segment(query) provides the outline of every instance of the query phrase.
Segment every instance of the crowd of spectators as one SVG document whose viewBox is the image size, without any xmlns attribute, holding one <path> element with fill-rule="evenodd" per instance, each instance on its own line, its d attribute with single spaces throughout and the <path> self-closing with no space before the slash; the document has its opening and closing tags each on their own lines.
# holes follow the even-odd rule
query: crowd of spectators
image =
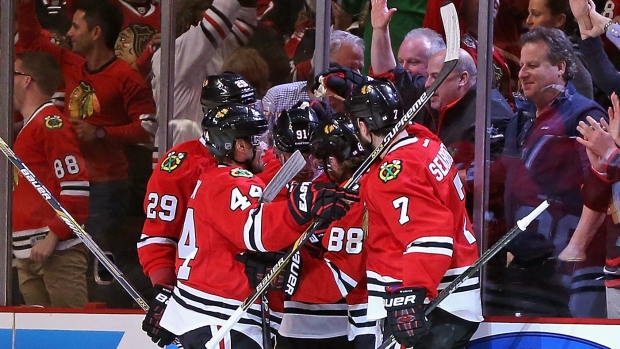
<svg viewBox="0 0 620 349">
<path fill-rule="evenodd" d="M 202 137 L 201 122 L 208 109 L 200 100 L 207 77 L 232 71 L 254 88 L 255 106 L 272 126 L 281 111 L 291 109 L 302 100 L 314 101 L 317 70 L 313 67 L 316 1 L 288 0 L 176 0 L 175 72 L 171 86 L 175 106 L 168 125 L 161 124 L 165 111 L 156 104 L 161 93 L 161 4 L 155 0 L 68 0 L 64 1 L 18 0 L 16 14 L 16 84 L 50 78 L 29 66 L 40 59 L 21 54 L 25 51 L 44 51 L 58 62 L 63 82 L 50 95 L 58 109 L 79 147 L 78 161 L 84 172 L 62 163 L 52 168 L 65 171 L 89 183 L 88 210 L 75 210 L 88 233 L 149 299 L 152 291 L 149 279 L 143 274 L 135 247 L 148 211 L 174 218 L 173 202 L 158 199 L 142 207 L 152 169 L 152 154 L 159 158 L 168 150 L 157 149 L 157 127 L 166 127 L 175 145 Z M 604 224 L 606 203 L 592 203 L 592 176 L 603 182 L 616 179 L 605 174 L 618 162 L 610 154 L 594 156 L 588 138 L 603 137 L 604 129 L 582 136 L 590 125 L 609 125 L 605 108 L 613 104 L 611 126 L 618 126 L 618 100 L 609 96 L 619 92 L 618 83 L 606 78 L 620 66 L 614 42 L 596 36 L 616 30 L 611 20 L 620 13 L 609 13 L 603 3 L 574 0 L 566 0 L 520 0 L 506 4 L 494 0 L 495 40 L 492 52 L 493 72 L 489 136 L 491 151 L 491 206 L 486 213 L 485 231 L 478 233 L 479 241 L 493 242 L 545 198 L 552 206 L 527 231 L 516 238 L 489 268 L 489 288 L 485 303 L 488 315 L 595 317 L 618 316 L 618 311 L 606 312 L 605 288 L 618 289 L 618 259 L 609 259 L 612 241 L 604 236 L 614 232 L 618 222 Z M 440 0 L 392 1 L 382 0 L 332 0 L 329 46 L 330 71 L 392 80 L 407 110 L 439 75 L 446 54 L 443 28 L 439 14 Z M 460 17 L 461 47 L 457 66 L 414 120 L 441 139 L 452 156 L 465 191 L 467 211 L 472 214 L 474 131 L 478 114 L 475 109 L 478 53 L 478 1 L 454 1 Z M 88 302 L 103 302 L 109 307 L 136 307 L 133 301 L 91 256 L 78 264 L 88 267 Z M 62 250 L 70 249 L 72 238 L 51 224 L 45 232 L 39 231 L 29 247 L 33 249 L 38 240 L 58 239 L 44 256 L 30 255 L 32 260 L 43 265 Z M 80 307 L 86 304 L 85 296 L 70 302 L 41 301 L 25 286 L 27 254 L 16 254 L 22 298 L 15 303 Z M 34 115 L 32 110 L 15 105 L 15 138 L 20 140 Z M 344 112 L 343 97 L 333 95 L 324 101 L 337 113 Z M 184 159 L 168 157 L 157 165 L 171 171 Z M 25 236 L 22 229 L 14 228 L 14 243 Z M 40 270 L 42 278 L 55 267 Z"/>
</svg>

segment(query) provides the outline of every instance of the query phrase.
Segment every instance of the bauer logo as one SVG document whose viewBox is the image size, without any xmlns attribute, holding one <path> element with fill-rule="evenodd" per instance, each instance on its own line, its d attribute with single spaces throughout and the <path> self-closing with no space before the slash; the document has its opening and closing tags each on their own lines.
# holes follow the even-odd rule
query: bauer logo
<svg viewBox="0 0 620 349">
<path fill-rule="evenodd" d="M 485 337 L 470 341 L 468 345 L 468 349 L 484 349 L 507 348 L 521 349 L 542 348 L 583 349 L 611 349 L 608 347 L 585 339 L 559 333 L 541 332 L 512 332 Z"/>
</svg>

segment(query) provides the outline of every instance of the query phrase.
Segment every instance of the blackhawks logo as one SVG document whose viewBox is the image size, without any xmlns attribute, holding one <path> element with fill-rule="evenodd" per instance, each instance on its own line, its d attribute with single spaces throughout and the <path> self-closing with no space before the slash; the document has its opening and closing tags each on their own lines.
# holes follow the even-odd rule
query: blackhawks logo
<svg viewBox="0 0 620 349">
<path fill-rule="evenodd" d="M 335 130 L 335 126 L 330 124 L 329 124 L 324 127 L 324 132 L 325 134 L 329 134 Z"/>
<path fill-rule="evenodd" d="M 243 169 L 239 168 L 235 168 L 231 170 L 230 174 L 234 177 L 239 177 L 252 178 L 255 176 L 250 171 Z"/>
<path fill-rule="evenodd" d="M 100 104 L 97 97 L 95 89 L 90 84 L 85 81 L 80 81 L 79 85 L 74 89 L 70 95 L 68 105 L 70 116 L 76 118 L 84 119 L 91 116 L 94 113 L 100 113 Z"/>
<path fill-rule="evenodd" d="M 174 151 L 171 151 L 162 162 L 160 168 L 161 171 L 165 171 L 169 173 L 171 173 L 178 168 L 186 157 L 186 153 L 182 152 L 178 153 Z"/>
<path fill-rule="evenodd" d="M 373 86 L 371 85 L 366 85 L 364 86 L 363 86 L 360 92 L 365 95 L 366 94 L 368 94 L 373 91 Z"/>
<path fill-rule="evenodd" d="M 227 114 L 229 110 L 228 108 L 222 108 L 221 110 L 216 113 L 215 118 L 221 118 L 227 115 Z"/>
<path fill-rule="evenodd" d="M 63 121 L 60 116 L 56 115 L 49 115 L 51 116 L 46 116 L 44 119 L 44 124 L 46 128 L 51 129 L 57 129 L 62 128 L 63 124 Z"/>
<path fill-rule="evenodd" d="M 152 38 L 156 31 L 151 26 L 137 23 L 131 23 L 128 27 L 121 31 L 115 45 L 115 55 L 131 64 L 137 70 L 136 60 L 144 51 L 150 39 Z M 138 11 L 146 9 L 143 7 L 137 7 Z"/>
<path fill-rule="evenodd" d="M 394 179 L 396 179 L 402 170 L 402 161 L 395 159 L 390 162 L 386 162 L 381 165 L 379 171 L 379 178 L 385 183 Z"/>
</svg>

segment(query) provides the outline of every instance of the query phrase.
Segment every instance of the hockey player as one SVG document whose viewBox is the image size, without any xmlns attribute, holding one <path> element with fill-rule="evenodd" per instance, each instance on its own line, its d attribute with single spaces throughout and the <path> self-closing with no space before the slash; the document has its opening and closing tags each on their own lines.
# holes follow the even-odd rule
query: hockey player
<svg viewBox="0 0 620 349">
<path fill-rule="evenodd" d="M 463 186 L 454 167 L 452 158 L 443 144 L 422 132 L 410 137 L 405 130 L 395 135 L 379 163 L 373 165 L 361 182 L 361 195 L 367 207 L 369 216 L 369 233 L 365 244 L 367 255 L 368 319 L 384 320 L 384 339 L 393 334 L 402 347 L 429 348 L 459 348 L 464 346 L 482 321 L 479 278 L 473 276 L 429 314 L 428 320 L 423 305 L 437 296 L 438 292 L 479 257 L 476 242 L 465 208 Z M 394 86 L 387 80 L 373 80 L 358 85 L 345 104 L 361 143 L 368 151 L 380 144 L 403 114 L 402 103 Z"/>
<path fill-rule="evenodd" d="M 207 148 L 220 165 L 204 172 L 200 177 L 190 197 L 176 260 L 177 282 L 170 300 L 158 296 L 155 307 L 165 308 L 160 325 L 176 335 L 185 348 L 202 348 L 213 334 L 252 291 L 246 277 L 243 263 L 236 261 L 234 256 L 247 251 L 278 251 L 291 245 L 312 219 L 339 219 L 347 212 L 348 205 L 344 200 L 358 200 L 337 186 L 319 186 L 303 183 L 292 188 L 289 200 L 265 204 L 259 202 L 264 186 L 263 182 L 254 175 L 263 169 L 260 137 L 267 129 L 267 122 L 260 112 L 241 104 L 227 103 L 210 111 L 203 123 Z M 251 306 L 224 340 L 226 345 L 235 348 L 261 348 L 262 339 L 259 308 L 256 304 Z"/>
<path fill-rule="evenodd" d="M 89 182 L 85 164 L 73 126 L 51 102 L 51 97 L 62 81 L 61 69 L 57 61 L 50 54 L 30 51 L 19 53 L 14 64 L 14 108 L 25 116 L 24 126 L 16 137 L 14 151 L 69 213 L 82 225 L 88 216 Z M 87 301 L 86 275 L 88 250 L 48 205 L 24 176 L 15 172 L 13 199 L 13 250 L 16 258 L 20 290 L 27 305 L 82 308 Z"/>
<path fill-rule="evenodd" d="M 155 297 L 162 292 L 168 295 L 176 282 L 175 265 L 177 246 L 181 232 L 189 198 L 201 173 L 218 165 L 215 158 L 208 152 L 203 134 L 201 138 L 184 142 L 172 148 L 162 157 L 149 180 L 144 205 L 146 216 L 141 237 L 137 245 L 139 258 L 145 274 L 149 277 L 155 288 Z M 220 75 L 208 76 L 201 93 L 201 102 L 206 114 L 211 109 L 228 102 L 251 104 L 255 102 L 253 88 L 241 77 L 234 73 L 227 72 Z M 142 327 L 155 342 L 165 345 L 170 343 L 175 337 L 160 330 L 153 317 L 155 309 L 146 316 Z"/>
<path fill-rule="evenodd" d="M 285 311 L 276 345 L 276 349 L 289 348 L 374 348 L 376 343 L 375 336 L 357 336 L 377 331 L 373 320 L 369 327 L 365 320 L 367 293 L 365 287 L 365 277 L 363 241 L 365 235 L 362 227 L 364 208 L 363 204 L 353 204 L 346 216 L 318 232 L 301 251 L 301 262 L 300 281 L 294 293 L 287 290 L 288 296 L 285 302 Z M 341 183 L 348 179 L 364 159 L 364 152 L 356 138 L 352 127 L 346 120 L 324 120 L 311 136 L 312 154 L 322 164 L 325 171 L 316 181 L 321 182 L 331 181 Z M 347 316 L 350 308 L 352 316 Z"/>
</svg>

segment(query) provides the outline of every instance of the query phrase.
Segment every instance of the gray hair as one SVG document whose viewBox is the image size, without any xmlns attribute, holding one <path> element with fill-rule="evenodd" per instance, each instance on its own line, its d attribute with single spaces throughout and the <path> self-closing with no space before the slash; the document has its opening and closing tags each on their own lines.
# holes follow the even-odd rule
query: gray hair
<svg viewBox="0 0 620 349">
<path fill-rule="evenodd" d="M 467 51 L 463 49 L 459 49 L 459 59 L 457 64 L 453 70 L 458 73 L 467 72 L 469 76 L 470 80 L 472 84 L 476 83 L 477 79 L 477 67 L 475 62 L 473 58 Z"/>
<path fill-rule="evenodd" d="M 427 54 L 428 59 L 437 52 L 446 48 L 444 40 L 442 36 L 433 30 L 428 28 L 417 28 L 408 32 L 404 37 L 403 41 L 411 39 L 416 39 L 418 38 L 427 40 L 430 44 Z"/>
<path fill-rule="evenodd" d="M 339 51 L 343 44 L 348 43 L 352 45 L 361 47 L 362 51 L 364 51 L 364 43 L 363 39 L 355 35 L 345 31 L 339 30 L 334 30 L 330 35 L 330 46 L 329 44 L 330 57 L 337 53 Z"/>
<path fill-rule="evenodd" d="M 563 31 L 554 28 L 538 27 L 521 35 L 521 45 L 522 47 L 527 43 L 543 42 L 547 44 L 547 57 L 550 62 L 555 65 L 563 61 L 566 63 L 566 68 L 563 76 L 564 80 L 570 80 L 575 76 L 577 69 L 575 54 L 572 44 L 570 40 Z"/>
</svg>

